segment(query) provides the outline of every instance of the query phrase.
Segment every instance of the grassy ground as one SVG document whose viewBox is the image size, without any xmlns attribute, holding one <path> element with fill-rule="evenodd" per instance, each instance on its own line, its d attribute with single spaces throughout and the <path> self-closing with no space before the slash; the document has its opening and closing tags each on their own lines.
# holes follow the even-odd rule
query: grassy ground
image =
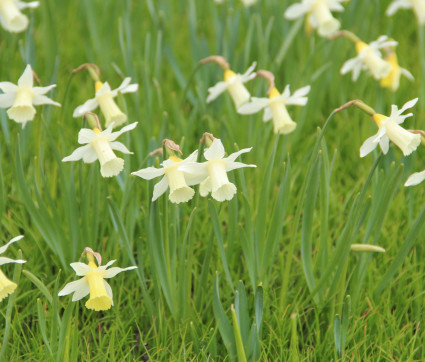
<svg viewBox="0 0 425 362">
<path fill-rule="evenodd" d="M 348 39 L 328 40 L 304 34 L 303 22 L 289 22 L 282 17 L 290 1 L 263 0 L 247 10 L 240 1 L 230 0 L 219 6 L 212 1 L 99 1 L 44 0 L 31 14 L 31 26 L 25 34 L 0 33 L 0 81 L 16 81 L 27 63 L 32 64 L 43 85 L 58 84 L 51 96 L 63 106 L 38 108 L 37 117 L 25 129 L 7 118 L 5 110 L 0 110 L 1 130 L 0 205 L 3 243 L 21 233 L 26 237 L 8 255 L 22 253 L 27 264 L 1 267 L 20 287 L 2 303 L 3 329 L 0 360 L 234 360 L 245 355 L 248 360 L 424 360 L 424 269 L 423 224 L 425 219 L 423 186 L 403 188 L 407 176 L 424 168 L 424 149 L 405 159 L 394 146 L 385 157 L 378 150 L 360 160 L 359 149 L 365 139 L 376 132 L 376 127 L 362 111 L 352 108 L 328 118 L 333 110 L 351 99 L 361 99 L 387 116 L 393 103 L 401 106 L 410 99 L 421 97 L 405 128 L 421 128 L 425 118 L 424 72 L 421 76 L 421 37 L 411 11 L 400 11 L 391 19 L 384 15 L 388 1 L 351 1 L 339 16 L 344 27 L 368 42 L 385 33 L 399 41 L 399 63 L 416 75 L 413 84 L 403 78 L 397 93 L 382 89 L 370 76 L 363 74 L 356 83 L 338 73 L 344 61 L 356 54 Z M 147 154 L 160 146 L 164 137 L 180 143 L 185 156 L 198 147 L 200 138 L 206 130 L 222 140 L 229 154 L 239 148 L 254 147 L 251 152 L 242 156 L 242 161 L 259 167 L 234 171 L 231 177 L 238 187 L 237 197 L 223 203 L 196 197 L 185 205 L 170 204 L 165 196 L 151 203 L 154 182 L 133 177 L 129 173 L 159 162 Z M 140 84 L 138 93 L 119 97 L 118 103 L 139 126 L 121 139 L 135 155 L 125 156 L 125 170 L 117 178 L 102 179 L 98 164 L 62 163 L 61 159 L 75 150 L 82 121 L 71 117 L 74 108 L 93 96 L 93 83 L 86 72 L 71 75 L 72 70 L 86 62 L 96 63 L 114 89 L 126 75 Z M 262 122 L 261 115 L 239 116 L 227 94 L 206 105 L 207 88 L 222 78 L 222 71 L 214 64 L 205 65 L 190 78 L 199 60 L 215 53 L 226 57 L 235 71 L 242 73 L 252 62 L 274 73 L 279 90 L 289 83 L 292 90 L 311 84 L 308 106 L 289 109 L 298 126 L 292 135 L 276 137 L 271 124 Z M 57 297 L 58 290 L 76 277 L 68 263 L 77 261 L 86 245 L 100 252 L 105 260 L 116 259 L 119 266 L 139 265 L 137 271 L 126 272 L 111 280 L 115 306 L 105 313 L 85 309 L 83 301 L 72 303 L 70 297 Z M 351 243 L 379 244 L 388 251 L 384 254 L 350 252 Z M 259 78 L 247 84 L 252 94 L 263 97 L 268 86 Z"/>
</svg>

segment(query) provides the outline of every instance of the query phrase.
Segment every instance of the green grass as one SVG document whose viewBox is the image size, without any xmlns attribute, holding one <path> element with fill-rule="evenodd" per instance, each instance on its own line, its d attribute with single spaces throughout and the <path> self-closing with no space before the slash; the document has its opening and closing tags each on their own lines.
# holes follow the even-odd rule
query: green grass
<svg viewBox="0 0 425 362">
<path fill-rule="evenodd" d="M 385 33 L 399 41 L 398 52 L 400 64 L 416 76 L 413 84 L 403 78 L 398 92 L 381 89 L 375 80 L 363 73 L 355 84 L 349 76 L 338 73 L 344 61 L 356 55 L 352 44 L 344 38 L 329 40 L 304 34 L 304 23 L 287 21 L 282 16 L 290 1 L 264 0 L 248 9 L 239 1 L 229 0 L 219 6 L 212 1 L 46 0 L 30 13 L 31 25 L 24 34 L 0 33 L 0 81 L 16 81 L 30 62 L 44 85 L 55 83 L 59 86 L 50 94 L 63 107 L 39 106 L 35 120 L 22 129 L 0 109 L 0 206 L 3 244 L 20 233 L 26 237 L 7 251 L 10 258 L 22 254 L 27 264 L 2 266 L 2 270 L 20 285 L 15 292 L 1 303 L 0 359 L 9 360 L 246 360 L 334 360 L 419 361 L 425 359 L 423 323 L 424 233 L 424 186 L 402 187 L 408 175 L 424 168 L 423 149 L 406 158 L 393 146 L 385 157 L 378 150 L 360 160 L 359 147 L 377 129 L 367 116 L 355 107 L 333 115 L 332 111 L 351 99 L 361 99 L 380 113 L 389 115 L 391 104 L 403 105 L 409 99 L 421 97 L 404 127 L 422 129 L 425 116 L 425 66 L 419 62 L 425 48 L 411 11 L 400 11 L 390 19 L 384 15 L 388 1 L 350 1 L 338 16 L 344 27 L 369 42 Z M 254 147 L 241 157 L 242 162 L 259 166 L 255 169 L 241 169 L 229 174 L 239 191 L 229 203 L 196 196 L 183 205 L 170 204 L 165 196 L 151 203 L 154 182 L 132 177 L 129 173 L 162 161 L 148 156 L 166 137 L 179 143 L 186 157 L 199 146 L 199 139 L 206 130 L 222 140 L 228 154 L 242 148 Z M 138 126 L 120 139 L 134 154 L 125 157 L 125 169 L 117 178 L 102 179 L 98 164 L 64 163 L 60 161 L 77 147 L 77 136 L 83 120 L 71 118 L 74 108 L 93 96 L 93 83 L 86 71 L 72 75 L 72 70 L 87 62 L 96 63 L 113 89 L 128 75 L 139 84 L 139 92 L 118 97 L 118 104 Z M 213 54 L 225 55 L 234 70 L 243 73 L 254 60 L 258 68 L 273 71 L 279 91 L 288 83 L 292 90 L 311 84 L 308 106 L 288 109 L 298 125 L 295 132 L 287 136 L 274 136 L 271 123 L 263 123 L 260 114 L 245 116 L 237 114 L 228 93 L 206 105 L 207 88 L 221 80 L 222 72 L 216 64 L 207 64 L 193 73 L 200 59 Z M 84 300 L 73 303 L 70 296 L 58 298 L 56 293 L 76 277 L 69 264 L 78 260 L 86 245 L 101 253 L 105 262 L 115 258 L 120 267 L 135 265 L 139 268 L 111 278 L 115 307 L 104 313 L 85 309 Z M 350 252 L 351 243 L 377 244 L 387 250 L 385 254 Z M 253 96 L 264 96 L 267 85 L 260 77 L 247 85 Z"/>
</svg>

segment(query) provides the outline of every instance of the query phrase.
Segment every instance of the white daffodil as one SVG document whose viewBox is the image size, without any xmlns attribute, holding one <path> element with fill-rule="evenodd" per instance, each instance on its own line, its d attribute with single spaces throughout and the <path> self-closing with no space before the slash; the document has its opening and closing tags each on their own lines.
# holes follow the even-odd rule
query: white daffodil
<svg viewBox="0 0 425 362">
<path fill-rule="evenodd" d="M 25 30 L 28 26 L 29 21 L 26 15 L 22 14 L 20 10 L 27 8 L 35 8 L 39 6 L 39 1 L 35 1 L 27 3 L 23 1 L 17 0 L 0 0 L 0 23 L 4 29 L 10 32 L 21 32 Z"/>
<path fill-rule="evenodd" d="M 425 170 L 422 170 L 424 171 L 414 173 L 409 176 L 404 185 L 404 186 L 408 187 L 409 186 L 413 186 L 418 184 L 424 181 L 425 179 Z"/>
<path fill-rule="evenodd" d="M 204 156 L 207 161 L 202 163 L 188 163 L 179 167 L 179 170 L 186 172 L 194 178 L 200 180 L 204 180 L 200 184 L 200 192 L 201 196 L 206 196 L 211 192 L 213 198 L 220 202 L 232 199 L 236 192 L 236 186 L 228 180 L 227 172 L 244 167 L 256 167 L 256 165 L 249 165 L 239 162 L 235 162 L 235 159 L 241 155 L 241 154 L 249 152 L 252 148 L 247 148 L 236 152 L 225 158 L 225 151 L 221 140 L 216 138 L 208 149 L 205 149 Z"/>
<path fill-rule="evenodd" d="M 87 256 L 89 263 L 87 264 L 79 262 L 75 262 L 70 264 L 76 273 L 77 276 L 81 276 L 84 278 L 68 283 L 58 294 L 58 296 L 64 296 L 73 293 L 72 301 L 77 301 L 90 294 L 90 299 L 84 304 L 87 308 L 97 311 L 110 309 L 113 304 L 113 295 L 111 287 L 104 279 L 111 278 L 124 271 L 132 270 L 137 268 L 137 266 L 133 266 L 125 268 L 115 267 L 108 269 L 116 260 L 111 260 L 105 265 L 100 265 L 102 260 L 96 257 L 98 266 L 96 265 L 94 253 L 98 255 L 100 254 L 88 251 Z"/>
<path fill-rule="evenodd" d="M 413 76 L 408 70 L 403 68 L 399 66 L 397 56 L 395 52 L 392 52 L 386 56 L 385 59 L 390 65 L 391 69 L 387 76 L 383 78 L 381 78 L 380 83 L 381 87 L 388 88 L 395 92 L 399 87 L 401 75 L 405 76 L 407 78 L 412 81 L 415 80 Z"/>
<path fill-rule="evenodd" d="M 425 0 L 394 0 L 388 7 L 386 11 L 386 15 L 391 16 L 400 9 L 408 9 L 413 8 L 413 12 L 414 11 L 420 25 L 425 25 Z"/>
<path fill-rule="evenodd" d="M 162 168 L 149 167 L 132 173 L 132 175 L 138 176 L 144 179 L 149 180 L 161 176 L 165 176 L 154 186 L 152 202 L 155 200 L 167 191 L 168 187 L 170 188 L 169 199 L 171 202 L 176 203 L 187 202 L 192 198 L 195 192 L 190 186 L 197 184 L 203 179 L 201 178 L 192 176 L 180 170 L 180 166 L 187 164 L 185 163 L 196 162 L 198 151 L 194 151 L 190 156 L 183 160 L 175 156 L 171 156 L 166 160 L 161 163 Z"/>
<path fill-rule="evenodd" d="M 104 177 L 110 177 L 118 175 L 122 170 L 124 166 L 124 160 L 116 156 L 113 150 L 116 150 L 126 154 L 132 154 L 125 145 L 120 142 L 115 141 L 122 133 L 127 132 L 137 127 L 138 121 L 122 128 L 120 131 L 112 132 L 113 124 L 112 124 L 105 130 L 101 132 L 98 128 L 92 129 L 94 130 L 84 128 L 80 130 L 78 137 L 78 144 L 85 144 L 85 145 L 76 149 L 72 154 L 62 159 L 63 162 L 83 160 L 84 163 L 91 163 L 98 159 L 101 167 L 101 175 Z"/>
<path fill-rule="evenodd" d="M 307 20 L 312 27 L 317 28 L 320 36 L 327 37 L 339 30 L 340 26 L 340 22 L 332 16 L 331 11 L 335 11 L 340 12 L 344 11 L 344 7 L 340 3 L 348 0 L 302 0 L 301 3 L 297 3 L 290 6 L 285 12 L 284 16 L 289 20 L 293 20 L 302 16 L 307 15 Z"/>
<path fill-rule="evenodd" d="M 0 96 L 0 108 L 8 108 L 7 113 L 10 119 L 22 124 L 25 128 L 26 123 L 33 120 L 36 113 L 34 106 L 45 104 L 59 106 L 61 105 L 44 95 L 57 85 L 52 85 L 45 87 L 33 87 L 33 71 L 30 65 L 28 64 L 18 81 L 17 85 L 10 82 L 0 82 L 0 88 L 3 92 Z"/>
<path fill-rule="evenodd" d="M 361 70 L 369 70 L 374 78 L 378 80 L 385 77 L 391 72 L 391 64 L 383 59 L 379 50 L 379 49 L 397 46 L 397 42 L 393 40 L 389 40 L 388 37 L 384 35 L 379 37 L 376 41 L 367 44 L 361 41 L 356 42 L 355 46 L 358 55 L 357 56 L 346 61 L 341 69 L 341 74 L 345 74 L 352 71 L 352 80 L 356 81 L 360 74 Z"/>
<path fill-rule="evenodd" d="M 221 81 L 212 87 L 208 89 L 209 94 L 206 101 L 208 103 L 212 101 L 225 91 L 227 90 L 231 96 L 235 104 L 236 109 L 248 102 L 250 98 L 250 94 L 243 84 L 247 82 L 255 77 L 254 69 L 256 65 L 255 61 L 248 69 L 244 74 L 237 74 L 229 69 L 225 70 L 224 75 L 224 81 Z"/>
<path fill-rule="evenodd" d="M 273 118 L 274 128 L 274 133 L 279 134 L 287 134 L 293 131 L 296 127 L 296 123 L 291 118 L 286 109 L 286 105 L 297 105 L 302 106 L 306 105 L 308 99 L 306 96 L 310 90 L 310 85 L 299 89 L 291 96 L 289 86 L 288 84 L 281 95 L 274 86 L 269 93 L 269 98 L 260 98 L 252 97 L 250 102 L 242 106 L 238 109 L 238 113 L 243 114 L 252 114 L 264 109 L 263 121 L 268 121 Z"/>
<path fill-rule="evenodd" d="M 118 88 L 112 90 L 108 82 L 103 83 L 99 81 L 95 81 L 95 92 L 96 90 L 95 98 L 87 100 L 84 104 L 79 106 L 74 110 L 73 117 L 82 117 L 85 113 L 90 112 L 100 106 L 102 112 L 105 118 L 105 126 L 109 127 L 113 122 L 116 128 L 127 121 L 127 115 L 120 110 L 113 98 L 117 96 L 120 93 L 132 93 L 138 91 L 138 84 L 130 84 L 132 78 L 126 77 Z"/>
<path fill-rule="evenodd" d="M 9 280 L 4 273 L 0 269 L 0 301 L 1 301 L 15 290 L 17 286 L 17 284 Z M 25 236 L 21 235 L 12 239 L 6 244 L 0 248 L 0 254 L 3 254 L 11 244 L 20 240 Z M 8 258 L 4 257 L 0 257 L 0 265 L 11 263 L 16 263 L 21 264 L 27 262 L 24 260 L 15 260 Z"/>
<path fill-rule="evenodd" d="M 360 148 L 360 157 L 364 157 L 375 149 L 379 142 L 379 144 L 384 154 L 388 152 L 390 140 L 400 148 L 405 156 L 409 155 L 417 148 L 421 141 L 420 135 L 411 133 L 398 125 L 403 123 L 405 119 L 413 115 L 412 113 L 401 115 L 404 111 L 414 106 L 417 102 L 418 98 L 411 100 L 404 104 L 400 111 L 396 105 L 392 105 L 391 115 L 389 117 L 376 113 L 372 117 L 373 119 L 379 127 L 378 133 L 366 140 Z"/>
</svg>

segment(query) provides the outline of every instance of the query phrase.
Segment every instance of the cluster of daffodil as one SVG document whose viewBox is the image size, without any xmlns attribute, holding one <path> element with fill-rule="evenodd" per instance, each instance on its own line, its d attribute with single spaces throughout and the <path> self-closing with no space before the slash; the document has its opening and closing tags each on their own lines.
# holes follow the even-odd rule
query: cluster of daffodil
<svg viewBox="0 0 425 362">
<path fill-rule="evenodd" d="M 351 32 L 346 30 L 339 31 L 341 26 L 341 22 L 333 17 L 332 12 L 342 12 L 345 8 L 340 4 L 349 0 L 302 0 L 301 2 L 291 5 L 284 14 L 287 19 L 293 20 L 302 16 L 306 16 L 306 21 L 308 32 L 312 29 L 317 28 L 319 35 L 325 37 L 332 39 L 343 35 L 354 43 L 357 56 L 346 61 L 341 68 L 341 74 L 352 72 L 352 80 L 356 82 L 362 70 L 366 70 L 370 72 L 374 79 L 379 80 L 382 87 L 391 89 L 393 91 L 398 90 L 401 74 L 410 80 L 414 80 L 413 75 L 407 70 L 399 66 L 398 60 L 395 49 L 398 44 L 395 40 L 391 39 L 384 35 L 373 41 L 368 44 L 363 41 L 357 36 Z M 401 8 L 413 8 L 417 17 L 420 26 L 425 25 L 425 0 L 394 0 L 389 6 L 387 10 L 387 15 L 391 15 Z M 385 52 L 385 56 L 381 55 L 381 50 Z"/>
<path fill-rule="evenodd" d="M 234 160 L 242 154 L 249 152 L 252 148 L 243 149 L 225 157 L 225 151 L 221 140 L 213 137 L 213 135 L 206 133 L 201 140 L 207 147 L 204 153 L 205 162 L 197 162 L 198 154 L 197 150 L 185 159 L 178 158 L 181 153 L 180 147 L 170 140 L 164 140 L 163 145 L 165 152 L 169 157 L 161 163 L 161 168 L 150 167 L 131 173 L 147 180 L 162 176 L 164 177 L 154 187 L 152 202 L 163 194 L 170 188 L 169 196 L 169 200 L 174 203 L 188 202 L 194 196 L 195 192 L 190 186 L 199 184 L 199 191 L 201 196 L 206 196 L 210 193 L 214 199 L 221 202 L 227 200 L 231 200 L 237 191 L 236 186 L 228 180 L 227 172 L 240 168 L 247 167 L 256 167 L 256 165 L 248 165 Z"/>
</svg>

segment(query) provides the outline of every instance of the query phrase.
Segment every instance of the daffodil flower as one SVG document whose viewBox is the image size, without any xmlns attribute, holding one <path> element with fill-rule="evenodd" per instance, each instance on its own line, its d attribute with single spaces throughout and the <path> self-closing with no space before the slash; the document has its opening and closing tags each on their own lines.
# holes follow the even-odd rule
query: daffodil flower
<svg viewBox="0 0 425 362">
<path fill-rule="evenodd" d="M 10 294 L 13 293 L 17 286 L 17 284 L 9 280 L 4 273 L 0 269 L 0 301 L 1 301 Z M 3 254 L 8 248 L 12 244 L 22 239 L 25 236 L 21 235 L 12 239 L 6 244 L 0 248 L 0 254 Z M 15 260 L 5 257 L 0 257 L 0 265 L 11 263 L 16 263 L 21 264 L 27 262 L 24 260 Z"/>
<path fill-rule="evenodd" d="M 425 25 L 425 0 L 394 0 L 388 7 L 386 11 L 386 15 L 391 16 L 400 9 L 408 9 L 413 8 L 413 12 L 414 11 L 420 25 Z"/>
<path fill-rule="evenodd" d="M 8 108 L 7 113 L 10 119 L 22 124 L 25 128 L 26 123 L 33 120 L 36 113 L 34 106 L 45 104 L 59 106 L 61 105 L 44 95 L 54 88 L 57 85 L 52 85 L 45 87 L 33 87 L 33 71 L 30 64 L 28 64 L 18 81 L 17 85 L 10 82 L 0 82 L 0 88 L 4 94 L 0 94 L 0 108 Z"/>
<path fill-rule="evenodd" d="M 235 162 L 235 159 L 241 155 L 241 154 L 249 152 L 252 148 L 243 149 L 225 157 L 225 151 L 221 140 L 216 138 L 208 149 L 205 149 L 204 156 L 207 161 L 202 163 L 191 162 L 179 167 L 179 170 L 186 172 L 194 178 L 200 180 L 204 180 L 200 184 L 200 192 L 201 196 L 206 196 L 211 192 L 212 197 L 216 200 L 221 202 L 227 200 L 231 200 L 235 194 L 237 189 L 235 185 L 228 180 L 227 172 L 244 167 L 256 167 L 256 165 L 249 165 L 239 162 Z"/>
<path fill-rule="evenodd" d="M 291 118 L 286 109 L 286 105 L 297 105 L 302 106 L 306 105 L 308 99 L 306 96 L 310 90 L 310 85 L 299 89 L 291 96 L 289 86 L 288 84 L 281 95 L 275 87 L 270 90 L 268 98 L 262 98 L 252 97 L 250 102 L 244 105 L 238 109 L 238 113 L 243 114 L 252 114 L 264 109 L 263 121 L 266 122 L 273 118 L 274 132 L 277 134 L 287 134 L 293 131 L 296 127 L 296 123 Z"/>
<path fill-rule="evenodd" d="M 120 131 L 112 132 L 113 124 L 111 124 L 106 130 L 101 131 L 97 128 L 93 129 L 93 130 L 85 128 L 81 129 L 78 136 L 78 144 L 86 144 L 78 148 L 70 155 L 62 159 L 63 162 L 83 160 L 84 163 L 91 163 L 99 159 L 101 170 L 101 175 L 104 177 L 110 177 L 118 175 L 122 170 L 124 166 L 124 160 L 116 156 L 113 150 L 116 150 L 126 154 L 132 154 L 125 145 L 120 142 L 115 141 L 120 135 L 133 129 L 137 126 L 138 122 L 135 122 L 122 128 Z"/>
<path fill-rule="evenodd" d="M 390 140 L 398 146 L 405 156 L 409 155 L 419 146 L 421 139 L 419 134 L 414 134 L 402 128 L 399 124 L 403 123 L 405 119 L 413 115 L 412 113 L 401 115 L 404 111 L 414 106 L 417 102 L 418 98 L 411 100 L 404 104 L 400 111 L 396 105 L 392 105 L 391 115 L 388 117 L 381 114 L 375 113 L 372 117 L 379 128 L 378 133 L 366 140 L 360 148 L 360 157 L 364 157 L 375 149 L 378 144 L 380 145 L 381 149 L 384 154 L 388 152 Z"/>
<path fill-rule="evenodd" d="M 367 44 L 362 41 L 357 41 L 355 45 L 357 53 L 357 56 L 346 61 L 341 69 L 341 74 L 345 74 L 352 71 L 352 80 L 356 81 L 360 74 L 361 70 L 369 70 L 374 78 L 378 80 L 387 76 L 391 70 L 391 66 L 389 62 L 385 61 L 382 57 L 379 49 L 397 46 L 397 42 L 393 40 L 389 40 L 387 36 L 384 35 L 379 37 L 376 41 Z"/>
<path fill-rule="evenodd" d="M 230 69 L 226 69 L 224 73 L 224 81 L 221 81 L 212 87 L 208 89 L 209 94 L 206 101 L 208 103 L 212 101 L 225 91 L 227 90 L 231 96 L 235 104 L 236 109 L 237 109 L 250 100 L 250 94 L 243 84 L 247 82 L 255 77 L 254 69 L 256 65 L 255 61 L 248 69 L 244 74 L 237 74 Z"/>
<path fill-rule="evenodd" d="M 35 8 L 39 6 L 39 1 L 35 1 L 27 3 L 23 1 L 17 0 L 0 0 L 0 23 L 4 29 L 10 32 L 21 32 L 25 30 L 28 26 L 29 21 L 26 15 L 22 14 L 20 10 L 27 8 Z"/>
<path fill-rule="evenodd" d="M 138 91 L 138 84 L 130 84 L 131 78 L 128 77 L 124 79 L 121 85 L 112 91 L 108 82 L 103 83 L 99 81 L 95 81 L 95 92 L 96 90 L 95 98 L 87 100 L 84 104 L 79 106 L 74 110 L 73 117 L 82 117 L 85 113 L 93 111 L 99 106 L 106 120 L 105 126 L 108 127 L 113 123 L 116 128 L 127 121 L 127 115 L 120 110 L 113 98 L 117 96 L 120 93 L 132 93 Z"/>
<path fill-rule="evenodd" d="M 193 196 L 195 192 L 192 188 L 188 187 L 197 184 L 202 180 L 198 177 L 193 177 L 179 169 L 182 165 L 190 162 L 194 162 L 197 158 L 197 150 L 184 160 L 175 156 L 170 156 L 169 159 L 165 160 L 161 163 L 162 168 L 149 167 L 132 173 L 134 175 L 142 178 L 148 180 L 161 176 L 164 177 L 154 186 L 152 202 L 156 200 L 170 188 L 169 200 L 174 203 L 188 202 Z"/>
<path fill-rule="evenodd" d="M 87 264 L 79 262 L 75 262 L 70 264 L 76 273 L 77 276 L 81 276 L 84 278 L 68 283 L 58 294 L 58 296 L 65 296 L 73 292 L 72 301 L 79 301 L 90 293 L 90 298 L 85 304 L 86 308 L 98 311 L 110 309 L 113 304 L 113 293 L 111 287 L 105 280 L 106 279 L 111 278 L 124 271 L 132 270 L 137 268 L 137 266 L 133 266 L 125 268 L 115 267 L 108 269 L 116 260 L 110 260 L 107 264 L 102 266 L 100 257 L 96 257 L 97 265 L 94 258 L 100 254 L 93 252 L 90 248 L 86 248 L 87 256 L 89 263 Z"/>
<path fill-rule="evenodd" d="M 407 70 L 399 66 L 397 56 L 395 52 L 390 52 L 384 59 L 391 65 L 391 69 L 387 76 L 383 78 L 381 78 L 380 83 L 381 87 L 388 88 L 395 92 L 399 87 L 400 80 L 401 74 L 413 82 L 414 79 L 413 75 Z"/>
<path fill-rule="evenodd" d="M 287 8 L 284 15 L 288 20 L 293 20 L 302 16 L 307 15 L 307 21 L 313 28 L 317 28 L 320 36 L 327 37 L 336 32 L 340 27 L 340 22 L 332 16 L 331 11 L 335 11 L 340 12 L 344 11 L 344 7 L 340 3 L 348 0 L 302 0 L 301 3 L 296 3 Z"/>
</svg>

